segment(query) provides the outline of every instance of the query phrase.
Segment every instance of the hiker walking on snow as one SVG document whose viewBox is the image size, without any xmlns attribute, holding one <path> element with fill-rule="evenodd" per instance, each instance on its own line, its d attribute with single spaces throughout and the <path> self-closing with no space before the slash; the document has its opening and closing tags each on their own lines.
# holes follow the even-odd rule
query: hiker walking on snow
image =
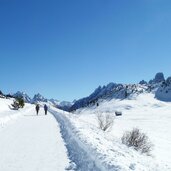
<svg viewBox="0 0 171 171">
<path fill-rule="evenodd" d="M 38 103 L 36 106 L 36 110 L 37 114 L 38 115 L 40 107 Z"/>
<path fill-rule="evenodd" d="M 47 112 L 48 108 L 46 104 L 44 106 L 45 115 L 47 115 Z"/>
</svg>

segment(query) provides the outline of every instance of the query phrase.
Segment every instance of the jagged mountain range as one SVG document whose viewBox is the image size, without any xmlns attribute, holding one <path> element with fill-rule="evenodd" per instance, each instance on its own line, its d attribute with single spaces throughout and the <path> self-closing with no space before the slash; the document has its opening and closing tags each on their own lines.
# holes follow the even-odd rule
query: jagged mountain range
<svg viewBox="0 0 171 171">
<path fill-rule="evenodd" d="M 156 98 L 163 101 L 171 101 L 171 77 L 166 78 L 165 80 L 164 74 L 160 72 L 155 75 L 154 79 L 151 80 L 147 82 L 148 81 L 143 80 L 141 81 L 137 84 L 124 84 L 110 83 L 105 86 L 99 86 L 93 93 L 86 97 L 72 102 L 62 101 L 61 103 L 59 100 L 53 99 L 48 99 L 44 97 L 40 94 L 39 93 L 33 96 L 35 97 L 31 98 L 26 93 L 18 91 L 17 93 L 11 95 L 7 95 L 5 96 L 12 97 L 22 97 L 26 103 L 34 103 L 45 102 L 64 110 L 69 111 L 73 111 L 78 109 L 81 108 L 94 105 L 98 103 L 99 103 L 100 100 L 109 100 L 114 98 L 117 99 L 121 99 L 121 100 L 126 98 L 131 99 L 136 96 L 142 93 L 154 93 Z M 4 96 L 2 92 L 0 92 L 0 96 Z"/>
<path fill-rule="evenodd" d="M 60 102 L 59 100 L 53 99 L 48 99 L 43 96 L 39 93 L 34 95 L 34 97 L 32 98 L 28 97 L 30 96 L 28 95 L 24 92 L 22 92 L 18 91 L 17 93 L 13 94 L 13 97 L 17 98 L 15 97 L 23 98 L 26 103 L 34 103 L 45 102 L 57 107 L 63 109 L 67 110 L 71 107 L 73 103 L 65 101 Z"/>
<path fill-rule="evenodd" d="M 164 74 L 160 72 L 155 75 L 154 79 L 153 79 L 148 82 L 143 80 L 141 81 L 137 84 L 124 84 L 110 83 L 107 85 L 102 87 L 100 86 L 91 94 L 89 96 L 78 100 L 71 106 L 70 111 L 73 111 L 78 109 L 81 108 L 94 105 L 98 103 L 101 100 L 107 99 L 109 100 L 114 98 L 117 99 L 123 99 L 128 98 L 130 99 L 142 93 L 155 93 L 155 97 L 160 100 L 167 101 L 171 101 L 171 77 L 170 77 L 166 79 L 164 78 Z"/>
</svg>

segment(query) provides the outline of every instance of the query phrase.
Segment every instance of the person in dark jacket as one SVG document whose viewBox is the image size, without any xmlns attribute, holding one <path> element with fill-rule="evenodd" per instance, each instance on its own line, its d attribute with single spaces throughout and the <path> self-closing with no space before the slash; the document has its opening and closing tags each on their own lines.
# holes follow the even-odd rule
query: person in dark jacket
<svg viewBox="0 0 171 171">
<path fill-rule="evenodd" d="M 36 106 L 36 110 L 37 114 L 38 115 L 40 107 L 38 103 Z"/>
<path fill-rule="evenodd" d="M 47 115 L 48 108 L 46 104 L 44 106 L 45 115 Z"/>
</svg>

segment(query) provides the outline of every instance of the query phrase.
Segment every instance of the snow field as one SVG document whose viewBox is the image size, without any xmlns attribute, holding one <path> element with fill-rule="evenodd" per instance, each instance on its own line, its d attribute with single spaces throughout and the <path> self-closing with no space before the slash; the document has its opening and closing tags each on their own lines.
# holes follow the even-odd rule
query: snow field
<svg viewBox="0 0 171 171">
<path fill-rule="evenodd" d="M 143 164 L 145 170 L 149 171 L 154 170 L 160 170 L 171 171 L 171 152 L 170 154 L 171 144 L 171 103 L 167 102 L 163 102 L 158 100 L 154 98 L 154 94 L 147 94 L 145 93 L 129 100 L 116 100 L 114 99 L 110 101 L 101 101 L 99 107 L 84 108 L 76 111 L 73 117 L 75 117 L 75 120 L 79 120 L 81 127 L 85 127 L 82 125 L 92 125 L 97 128 L 98 126 L 96 114 L 101 113 L 109 113 L 115 115 L 115 111 L 122 111 L 123 115 L 115 118 L 113 129 L 109 132 L 105 133 L 103 137 L 109 142 L 113 142 L 115 147 L 119 144 L 123 147 L 120 140 L 124 132 L 127 131 L 132 130 L 132 128 L 136 127 L 147 134 L 150 140 L 154 144 L 154 148 L 152 152 L 152 156 L 149 157 L 142 155 L 135 157 L 139 152 L 132 154 L 133 158 L 129 161 L 135 161 L 137 160 L 137 164 L 135 163 L 135 170 L 140 170 L 137 169 L 139 164 Z M 139 161 L 136 158 L 142 159 Z M 132 151 L 129 149 L 129 153 Z M 127 156 L 128 160 L 130 158 Z M 147 165 L 147 167 L 144 166 Z"/>
<path fill-rule="evenodd" d="M 30 106 L 31 106 L 30 104 L 26 104 L 24 108 L 25 109 L 20 109 L 16 111 L 17 110 L 12 110 L 11 111 L 10 106 L 13 102 L 13 100 L 11 99 L 4 99 L 0 98 L 0 128 L 2 128 L 7 124 L 8 124 L 12 121 L 14 121 L 23 115 L 23 113 L 28 112 L 29 112 Z"/>
<path fill-rule="evenodd" d="M 65 140 L 69 155 L 70 158 L 77 166 L 76 170 L 86 171 L 87 170 L 92 170 L 97 171 L 95 170 L 108 171 L 129 171 L 133 170 L 144 171 L 161 171 L 162 168 L 168 169 L 164 166 L 160 166 L 156 163 L 152 157 L 148 156 L 142 155 L 132 149 L 129 149 L 120 142 L 120 140 L 116 139 L 112 141 L 108 140 L 107 134 L 101 131 L 94 125 L 81 120 L 77 114 L 77 116 L 66 112 L 62 112 L 59 110 L 53 108 L 51 111 L 57 119 L 60 125 L 64 140 Z"/>
<path fill-rule="evenodd" d="M 171 171 L 171 155 L 170 151 L 171 147 L 171 111 L 171 103 L 159 101 L 154 98 L 154 94 L 144 94 L 124 100 L 99 101 L 99 107 L 94 106 L 94 107 L 79 109 L 74 113 L 70 113 L 62 111 L 50 106 L 50 112 L 46 117 L 42 108 L 41 108 L 39 117 L 35 115 L 35 106 L 27 104 L 25 108 L 18 111 L 10 110 L 8 106 L 13 102 L 10 100 L 0 99 L 0 124 L 6 125 L 4 129 L 0 129 L 0 166 L 3 171 L 40 171 L 51 171 L 55 170 L 62 171 L 66 170 L 83 171 L 130 171 L 134 170 L 139 171 Z M 148 135 L 154 146 L 151 156 L 143 155 L 131 148 L 129 148 L 121 143 L 121 138 L 124 132 L 130 130 L 135 127 L 137 127 Z M 109 113 L 115 115 L 115 111 L 120 111 L 124 114 L 119 117 L 115 117 L 114 125 L 111 131 L 107 132 L 100 130 L 98 126 L 97 115 L 100 113 Z M 54 116 L 50 115 L 51 112 Z"/>
<path fill-rule="evenodd" d="M 5 171 L 57 171 L 72 170 L 69 168 L 70 164 L 70 160 L 68 159 L 67 152 L 64 142 L 61 136 L 60 131 L 58 124 L 53 116 L 49 113 L 45 117 L 43 109 L 41 109 L 39 114 L 40 115 L 36 116 L 35 109 L 35 105 L 31 105 L 19 113 L 20 117 L 10 124 L 8 124 L 5 128 L 0 131 L 0 170 Z"/>
<path fill-rule="evenodd" d="M 85 108 L 76 111 L 75 114 L 71 113 L 63 112 L 54 108 L 52 112 L 60 124 L 61 129 L 71 160 L 75 162 L 78 167 L 76 170 L 99 170 L 113 171 L 117 170 L 122 171 L 129 171 L 133 170 L 142 171 L 171 171 L 170 160 L 170 148 L 171 150 L 170 141 L 170 114 L 171 108 L 170 104 L 156 100 L 152 94 L 144 94 L 130 100 L 115 100 L 102 102 L 99 107 Z M 125 131 L 130 130 L 135 127 L 138 127 L 143 132 L 147 134 L 154 145 L 154 149 L 151 156 L 141 154 L 133 149 L 126 146 L 121 143 L 121 137 Z M 98 128 L 97 115 L 99 113 L 114 113 L 116 109 L 123 112 L 123 116 L 115 118 L 113 129 L 109 132 L 103 132 Z M 85 169 L 82 165 L 82 159 L 92 163 Z"/>
</svg>

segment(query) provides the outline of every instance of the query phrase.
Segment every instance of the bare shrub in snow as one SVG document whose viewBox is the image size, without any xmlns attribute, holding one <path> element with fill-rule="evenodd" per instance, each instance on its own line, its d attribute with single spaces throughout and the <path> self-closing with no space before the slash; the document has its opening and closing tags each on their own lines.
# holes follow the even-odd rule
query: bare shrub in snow
<svg viewBox="0 0 171 171">
<path fill-rule="evenodd" d="M 112 128 L 114 121 L 114 116 L 111 114 L 98 114 L 97 117 L 99 128 L 104 131 L 106 131 Z"/>
<path fill-rule="evenodd" d="M 153 146 L 149 140 L 148 136 L 144 133 L 140 132 L 141 131 L 137 128 L 133 128 L 133 129 L 134 130 L 125 132 L 122 138 L 122 143 L 128 146 L 128 147 L 132 147 L 136 150 L 142 152 L 140 153 L 144 153 L 149 154 L 151 151 Z"/>
</svg>

